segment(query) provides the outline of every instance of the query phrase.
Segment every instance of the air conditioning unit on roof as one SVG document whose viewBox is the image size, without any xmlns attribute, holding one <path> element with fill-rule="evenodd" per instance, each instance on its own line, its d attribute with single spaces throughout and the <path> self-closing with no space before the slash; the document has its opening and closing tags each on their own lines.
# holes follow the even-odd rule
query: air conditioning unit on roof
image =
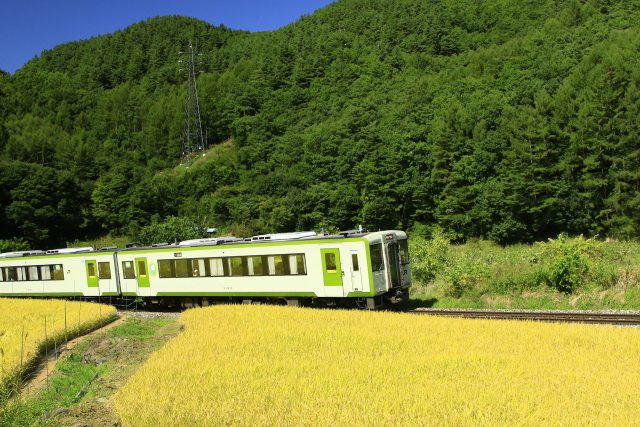
<svg viewBox="0 0 640 427">
<path fill-rule="evenodd" d="M 250 241 L 272 241 L 293 240 L 307 238 L 317 236 L 317 233 L 313 231 L 306 231 L 304 232 L 295 232 L 283 233 L 269 234 L 253 236 Z"/>
</svg>

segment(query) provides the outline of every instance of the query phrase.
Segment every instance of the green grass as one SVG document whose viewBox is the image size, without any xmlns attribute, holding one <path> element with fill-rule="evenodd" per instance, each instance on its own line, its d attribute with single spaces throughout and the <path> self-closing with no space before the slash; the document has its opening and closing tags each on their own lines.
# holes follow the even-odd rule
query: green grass
<svg viewBox="0 0 640 427">
<path fill-rule="evenodd" d="M 185 162 L 183 162 L 173 168 L 158 173 L 158 175 L 165 175 L 177 177 L 198 169 L 207 163 L 214 160 L 234 155 L 232 148 L 233 148 L 231 138 L 219 144 L 214 145 L 210 147 L 202 153 L 197 154 Z"/>
<path fill-rule="evenodd" d="M 98 403 L 98 398 L 106 402 L 111 395 L 137 368 L 154 351 L 160 347 L 180 330 L 179 324 L 173 319 L 144 319 L 130 318 L 121 325 L 88 337 L 59 361 L 45 388 L 27 397 L 15 397 L 0 408 L 0 426 L 54 426 L 79 424 L 100 425 L 113 425 L 116 417 L 107 403 Z M 85 356 L 92 353 L 104 358 L 104 364 L 97 365 L 91 361 L 87 362 Z M 78 397 L 78 393 L 85 388 L 86 394 Z"/>
<path fill-rule="evenodd" d="M 108 336 L 115 337 L 141 338 L 153 336 L 158 328 L 165 326 L 174 322 L 173 320 L 161 319 L 144 319 L 131 318 L 123 325 L 113 329 L 108 332 Z"/>
<path fill-rule="evenodd" d="M 5 426 L 47 425 L 46 414 L 63 407 L 71 405 L 82 388 L 94 378 L 104 372 L 105 367 L 82 363 L 82 354 L 87 348 L 87 344 L 81 345 L 66 358 L 58 363 L 55 374 L 49 378 L 48 386 L 34 397 L 23 399 L 16 398 L 8 402 L 4 407 L 0 408 L 0 425 Z"/>
<path fill-rule="evenodd" d="M 417 237 L 411 237 L 411 256 L 414 285 L 412 291 L 413 305 L 421 304 L 445 308 L 511 308 L 534 309 L 640 309 L 640 244 L 636 242 L 601 241 L 594 239 L 561 237 L 530 245 L 516 245 L 504 247 L 488 241 L 476 240 L 460 245 L 451 244 L 442 234 L 436 234 L 433 239 L 427 240 Z"/>
</svg>

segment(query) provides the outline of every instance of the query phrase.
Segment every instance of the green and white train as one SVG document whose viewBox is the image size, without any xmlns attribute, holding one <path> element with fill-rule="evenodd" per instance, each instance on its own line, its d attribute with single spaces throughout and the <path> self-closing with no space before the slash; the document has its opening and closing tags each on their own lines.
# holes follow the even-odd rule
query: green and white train
<svg viewBox="0 0 640 427">
<path fill-rule="evenodd" d="M 247 239 L 231 238 L 216 238 L 185 241 L 178 244 L 116 249 L 75 248 L 46 251 L 31 251 L 0 254 L 0 296 L 61 297 L 121 297 L 141 299 L 151 305 L 181 306 L 206 305 L 221 299 L 247 302 L 267 300 L 285 302 L 291 305 L 322 303 L 330 305 L 355 305 L 372 309 L 388 302 L 395 303 L 407 299 L 411 284 L 407 237 L 403 231 L 390 230 L 369 233 L 357 231 L 344 232 L 336 235 L 325 235 L 312 232 L 298 232 L 255 236 Z"/>
</svg>

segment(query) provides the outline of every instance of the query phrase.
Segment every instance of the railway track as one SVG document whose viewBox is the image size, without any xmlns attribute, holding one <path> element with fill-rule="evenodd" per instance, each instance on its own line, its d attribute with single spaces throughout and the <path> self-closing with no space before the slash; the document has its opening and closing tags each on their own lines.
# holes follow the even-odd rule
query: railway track
<svg viewBox="0 0 640 427">
<path fill-rule="evenodd" d="M 468 318 L 479 319 L 518 320 L 549 322 L 600 324 L 631 326 L 640 326 L 640 311 L 632 312 L 605 312 L 571 311 L 513 310 L 457 309 L 416 308 L 405 312 L 409 313 L 425 315 Z M 149 316 L 176 313 L 181 313 L 186 308 L 172 307 L 147 307 L 130 303 L 128 304 L 113 304 L 120 313 L 138 313 Z"/>
<path fill-rule="evenodd" d="M 634 326 L 640 325 L 640 314 L 636 313 L 587 312 L 530 311 L 485 310 L 440 309 L 415 309 L 409 311 L 410 313 L 426 315 L 456 317 L 482 319 L 499 319 L 553 322 L 578 323 L 619 325 Z"/>
</svg>

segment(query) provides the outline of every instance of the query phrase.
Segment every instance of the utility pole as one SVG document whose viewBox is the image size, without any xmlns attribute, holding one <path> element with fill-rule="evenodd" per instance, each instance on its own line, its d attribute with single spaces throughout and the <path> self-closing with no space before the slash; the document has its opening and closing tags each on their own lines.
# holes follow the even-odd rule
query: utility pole
<svg viewBox="0 0 640 427">
<path fill-rule="evenodd" d="M 203 136 L 199 102 L 196 83 L 196 65 L 194 49 L 191 41 L 189 41 L 187 51 L 179 53 L 185 55 L 179 61 L 182 66 L 181 71 L 186 71 L 188 76 L 184 107 L 184 125 L 182 139 L 182 152 L 183 160 L 186 160 L 199 151 L 203 151 L 205 147 L 205 141 Z"/>
</svg>

